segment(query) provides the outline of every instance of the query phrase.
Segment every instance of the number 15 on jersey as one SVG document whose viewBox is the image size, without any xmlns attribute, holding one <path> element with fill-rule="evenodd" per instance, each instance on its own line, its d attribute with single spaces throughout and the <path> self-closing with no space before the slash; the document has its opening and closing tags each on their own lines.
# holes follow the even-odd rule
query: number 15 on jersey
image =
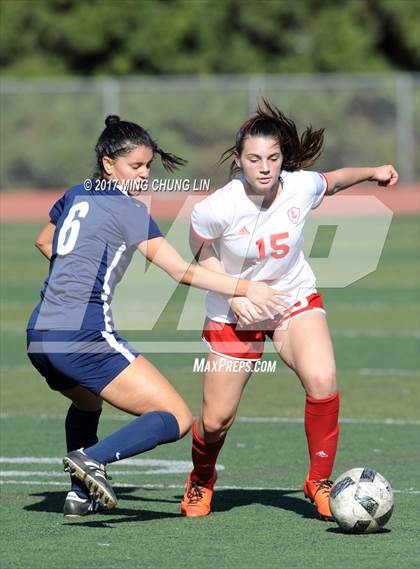
<svg viewBox="0 0 420 569">
<path fill-rule="evenodd" d="M 273 234 L 268 237 L 262 237 L 255 242 L 258 247 L 259 253 L 259 258 L 262 258 L 266 256 L 266 241 L 269 241 L 269 245 L 272 249 L 271 256 L 277 259 L 283 258 L 289 253 L 290 247 L 283 241 L 289 237 L 289 232 L 285 232 L 281 233 Z"/>
</svg>

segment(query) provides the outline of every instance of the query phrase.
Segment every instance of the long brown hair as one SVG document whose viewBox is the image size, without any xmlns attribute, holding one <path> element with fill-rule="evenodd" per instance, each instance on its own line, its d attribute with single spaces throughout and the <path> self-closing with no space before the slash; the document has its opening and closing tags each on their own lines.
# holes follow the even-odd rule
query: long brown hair
<svg viewBox="0 0 420 569">
<path fill-rule="evenodd" d="M 323 151 L 324 129 L 315 130 L 309 125 L 299 137 L 295 123 L 284 115 L 277 107 L 265 98 L 261 98 L 257 106 L 256 113 L 243 123 L 236 136 L 235 144 L 223 152 L 219 160 L 219 165 L 230 159 L 242 154 L 245 138 L 258 136 L 271 137 L 278 141 L 283 155 L 283 170 L 294 171 L 310 166 L 315 163 Z M 230 167 L 230 178 L 241 171 L 233 158 Z"/>
</svg>

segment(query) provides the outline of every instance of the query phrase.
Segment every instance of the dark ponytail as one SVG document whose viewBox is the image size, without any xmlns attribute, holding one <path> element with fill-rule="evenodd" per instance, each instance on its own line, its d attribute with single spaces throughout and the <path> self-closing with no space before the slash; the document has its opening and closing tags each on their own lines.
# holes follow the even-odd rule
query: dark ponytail
<svg viewBox="0 0 420 569">
<path fill-rule="evenodd" d="M 171 173 L 179 167 L 185 165 L 187 161 L 171 153 L 164 152 L 158 145 L 155 149 L 155 152 L 160 155 L 162 165 L 165 169 Z"/>
<path fill-rule="evenodd" d="M 164 152 L 158 145 L 158 144 L 143 127 L 135 123 L 126 121 L 121 121 L 117 115 L 108 115 L 105 120 L 106 127 L 101 134 L 95 147 L 96 157 L 97 162 L 94 177 L 101 178 L 105 175 L 102 161 L 103 157 L 107 156 L 114 159 L 127 154 L 137 147 L 141 146 L 145 146 L 151 149 L 155 153 L 160 155 L 162 164 L 167 171 L 172 172 L 181 166 L 186 164 L 187 161 L 173 154 Z"/>
<path fill-rule="evenodd" d="M 263 97 L 257 106 L 256 113 L 243 124 L 237 133 L 235 144 L 222 154 L 219 161 L 219 165 L 230 159 L 241 155 L 246 138 L 261 136 L 274 138 L 278 141 L 283 155 L 283 170 L 292 171 L 311 166 L 318 159 L 322 152 L 325 129 L 313 130 L 312 126 L 308 126 L 300 137 L 294 122 L 288 118 L 275 106 Z M 231 178 L 241 170 L 233 159 L 230 169 Z"/>
</svg>

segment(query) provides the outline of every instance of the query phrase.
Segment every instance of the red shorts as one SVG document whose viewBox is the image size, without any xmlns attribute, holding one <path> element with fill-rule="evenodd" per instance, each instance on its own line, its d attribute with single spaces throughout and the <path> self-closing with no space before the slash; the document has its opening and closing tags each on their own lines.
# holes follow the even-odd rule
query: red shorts
<svg viewBox="0 0 420 569">
<path fill-rule="evenodd" d="M 249 360 L 255 361 L 260 359 L 263 353 L 266 335 L 272 339 L 276 329 L 282 327 L 289 319 L 307 311 L 314 310 L 325 312 L 323 305 L 321 293 L 313 293 L 295 304 L 283 315 L 276 317 L 272 320 L 268 319 L 246 327 L 237 328 L 237 324 L 225 323 L 217 322 L 206 318 L 202 338 L 208 346 L 210 351 L 213 353 L 234 359 Z"/>
</svg>

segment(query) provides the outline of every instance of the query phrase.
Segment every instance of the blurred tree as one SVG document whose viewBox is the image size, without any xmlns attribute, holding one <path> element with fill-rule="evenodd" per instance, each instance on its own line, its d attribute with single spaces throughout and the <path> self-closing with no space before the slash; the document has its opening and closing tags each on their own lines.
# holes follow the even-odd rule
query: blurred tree
<svg viewBox="0 0 420 569">
<path fill-rule="evenodd" d="M 398 69 L 414 70 L 419 68 L 419 20 L 420 2 L 416 0 L 333 0 L 302 0 L 292 3 L 287 0 L 216 0 L 0 0 L 0 65 L 3 75 L 34 76 L 73 74 L 84 75 L 252 73 L 374 71 Z"/>
</svg>

